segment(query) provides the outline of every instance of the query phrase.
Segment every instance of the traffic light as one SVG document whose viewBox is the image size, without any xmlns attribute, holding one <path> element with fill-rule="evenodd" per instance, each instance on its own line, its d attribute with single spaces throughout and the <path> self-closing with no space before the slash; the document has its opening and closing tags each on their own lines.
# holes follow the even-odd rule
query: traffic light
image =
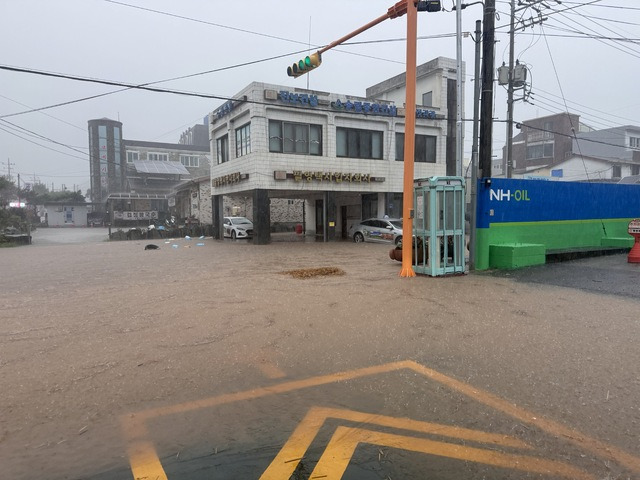
<svg viewBox="0 0 640 480">
<path fill-rule="evenodd" d="M 422 0 L 417 2 L 417 11 L 436 12 L 441 10 L 441 4 L 440 0 Z"/>
<path fill-rule="evenodd" d="M 287 72 L 288 76 L 295 78 L 304 74 L 318 67 L 321 63 L 321 55 L 318 51 L 306 57 L 298 62 L 287 68 Z"/>
</svg>

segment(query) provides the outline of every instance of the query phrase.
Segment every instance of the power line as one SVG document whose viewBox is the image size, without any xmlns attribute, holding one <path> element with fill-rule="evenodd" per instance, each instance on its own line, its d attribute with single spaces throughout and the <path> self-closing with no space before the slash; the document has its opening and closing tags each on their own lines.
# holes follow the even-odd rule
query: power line
<svg viewBox="0 0 640 480">
<path fill-rule="evenodd" d="M 70 157 L 77 158 L 82 159 L 80 160 L 88 161 L 88 159 L 57 150 L 24 137 L 18 134 L 0 126 L 0 130 L 1 130 L 9 134 L 33 144 L 37 145 L 41 147 Z"/>
<path fill-rule="evenodd" d="M 625 45 L 612 45 L 608 43 L 607 44 L 608 40 L 604 40 L 597 38 L 593 38 L 596 40 L 608 46 L 615 48 L 615 49 L 633 56 L 633 57 L 640 58 L 640 52 L 629 47 Z M 597 36 L 601 33 L 595 30 L 584 25 L 576 21 L 571 19 L 564 15 L 561 16 L 567 20 L 572 21 L 577 25 L 592 33 L 579 32 L 588 35 L 596 34 L 594 35 Z M 555 17 L 554 20 L 563 25 L 567 27 L 571 28 L 571 26 Z"/>
<path fill-rule="evenodd" d="M 597 4 L 599 5 L 593 5 L 594 7 L 605 8 L 614 9 L 618 9 L 634 11 L 640 11 L 640 7 L 617 6 L 615 5 Z M 584 4 L 580 2 L 563 1 L 564 4 L 570 4 L 568 5 L 574 4 L 578 6 L 580 6 Z"/>
<path fill-rule="evenodd" d="M 308 42 L 295 40 L 278 36 L 225 25 L 200 19 L 185 16 L 171 13 L 149 8 L 132 5 L 127 3 L 114 0 L 103 0 L 105 2 L 140 10 L 160 15 L 171 17 L 221 28 L 239 32 L 263 37 L 302 45 L 306 47 L 303 51 L 309 50 Z M 403 64 L 404 62 L 347 51 L 339 49 L 333 49 L 334 51 L 351 55 L 395 63 Z M 315 45 L 314 48 L 321 48 L 325 45 Z"/>
<path fill-rule="evenodd" d="M 0 120 L 3 124 L 7 124 L 11 126 L 14 130 L 18 130 L 37 138 L 38 139 L 45 140 L 50 142 L 64 147 L 74 151 L 83 154 L 87 153 L 77 148 L 79 147 L 74 147 L 57 141 L 49 138 L 13 123 L 6 120 Z"/>
<path fill-rule="evenodd" d="M 567 29 L 552 25 L 547 25 L 547 29 L 551 29 L 564 32 L 576 33 L 575 35 L 546 33 L 547 37 L 568 38 L 574 39 L 595 40 L 610 40 L 620 42 L 627 42 L 636 44 L 640 44 L 640 38 L 615 37 L 589 34 L 572 29 Z M 518 35 L 535 36 L 539 38 L 540 34 L 535 32 L 519 32 Z M 507 32 L 499 32 L 502 34 L 507 34 Z"/>
</svg>

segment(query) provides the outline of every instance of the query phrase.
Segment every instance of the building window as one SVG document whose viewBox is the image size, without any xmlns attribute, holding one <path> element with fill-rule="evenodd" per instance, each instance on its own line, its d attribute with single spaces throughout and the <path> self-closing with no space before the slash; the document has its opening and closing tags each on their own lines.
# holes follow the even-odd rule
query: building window
<svg viewBox="0 0 640 480">
<path fill-rule="evenodd" d="M 552 121 L 545 121 L 543 125 L 543 138 L 547 139 L 548 138 L 553 138 L 554 132 L 554 122 Z"/>
<path fill-rule="evenodd" d="M 382 159 L 383 132 L 339 127 L 336 130 L 336 137 L 337 141 L 336 150 L 338 157 L 373 159 Z"/>
<path fill-rule="evenodd" d="M 621 176 L 621 166 L 619 165 L 615 165 L 613 166 L 612 167 L 612 178 L 620 178 Z"/>
<path fill-rule="evenodd" d="M 554 158 L 554 143 L 544 143 L 542 144 L 532 145 L 528 145 L 526 149 L 526 156 L 527 160 L 537 159 L 542 158 Z"/>
<path fill-rule="evenodd" d="M 422 106 L 433 106 L 433 93 L 431 90 L 430 92 L 424 93 L 422 96 Z"/>
<path fill-rule="evenodd" d="M 186 167 L 199 167 L 199 156 L 195 155 L 180 155 L 180 162 Z"/>
<path fill-rule="evenodd" d="M 415 150 L 414 162 L 429 163 L 436 163 L 436 152 L 437 138 L 436 136 L 422 135 L 415 134 Z M 396 161 L 404 161 L 404 133 L 396 133 Z"/>
<path fill-rule="evenodd" d="M 270 120 L 269 123 L 269 152 L 275 152 L 314 155 L 322 155 L 322 125 L 294 123 Z"/>
<path fill-rule="evenodd" d="M 132 163 L 135 161 L 139 160 L 139 152 L 135 151 L 126 151 L 127 164 L 128 163 Z"/>
<path fill-rule="evenodd" d="M 640 137 L 630 137 L 629 140 L 629 146 L 632 148 L 640 148 Z"/>
<path fill-rule="evenodd" d="M 640 165 L 631 165 L 631 175 L 640 175 Z"/>
<path fill-rule="evenodd" d="M 229 160 L 228 147 L 228 135 L 224 135 L 226 136 L 221 137 L 216 140 L 217 150 L 217 163 L 220 164 L 227 162 Z"/>
<path fill-rule="evenodd" d="M 167 153 L 161 153 L 149 152 L 148 155 L 148 160 L 155 161 L 167 161 L 169 160 L 168 155 Z"/>
<path fill-rule="evenodd" d="M 250 123 L 249 123 L 237 129 L 236 130 L 236 157 L 240 157 L 247 154 L 251 153 L 250 127 Z"/>
</svg>

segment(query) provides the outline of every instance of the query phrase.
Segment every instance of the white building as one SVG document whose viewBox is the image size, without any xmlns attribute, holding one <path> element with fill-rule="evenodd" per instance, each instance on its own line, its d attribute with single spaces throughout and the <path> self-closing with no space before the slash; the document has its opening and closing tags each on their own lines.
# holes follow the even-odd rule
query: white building
<svg viewBox="0 0 640 480">
<path fill-rule="evenodd" d="M 276 198 L 303 199 L 305 232 L 326 241 L 346 236 L 349 225 L 368 217 L 401 217 L 404 167 L 405 83 L 403 73 L 368 89 L 366 98 L 286 87 L 254 82 L 210 115 L 210 140 L 213 159 L 211 173 L 214 237 L 219 238 L 225 198 L 251 197 L 254 228 L 254 243 L 268 243 L 270 239 L 270 200 Z M 455 173 L 455 116 L 446 112 L 455 112 L 456 100 L 455 95 L 456 61 L 451 59 L 439 58 L 418 67 L 417 83 L 416 136 L 414 179 Z"/>
</svg>

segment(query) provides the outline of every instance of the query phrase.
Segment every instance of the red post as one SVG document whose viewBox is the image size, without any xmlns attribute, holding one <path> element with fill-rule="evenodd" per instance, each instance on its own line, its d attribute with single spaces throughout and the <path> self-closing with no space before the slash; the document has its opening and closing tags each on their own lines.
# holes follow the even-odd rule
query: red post
<svg viewBox="0 0 640 480">
<path fill-rule="evenodd" d="M 415 2 L 405 0 L 407 15 L 406 75 L 405 127 L 404 146 L 404 172 L 403 195 L 403 228 L 402 261 L 401 277 L 416 277 L 412 265 L 413 197 L 414 162 L 416 110 L 416 89 L 417 61 L 416 57 L 417 45 L 417 8 Z"/>
<path fill-rule="evenodd" d="M 630 251 L 628 255 L 628 263 L 640 263 L 640 219 L 633 219 L 629 224 L 628 229 L 628 233 L 634 237 L 635 241 L 634 245 Z"/>
</svg>

